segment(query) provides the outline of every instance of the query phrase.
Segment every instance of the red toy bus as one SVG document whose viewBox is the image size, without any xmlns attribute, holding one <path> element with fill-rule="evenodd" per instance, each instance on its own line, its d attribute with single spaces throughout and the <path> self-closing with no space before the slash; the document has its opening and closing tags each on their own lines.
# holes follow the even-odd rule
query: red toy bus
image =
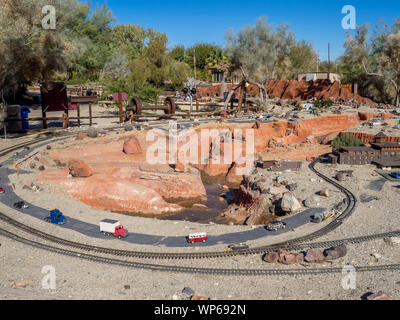
<svg viewBox="0 0 400 320">
<path fill-rule="evenodd" d="M 208 239 L 208 237 L 206 233 L 204 232 L 199 232 L 201 233 L 197 233 L 189 234 L 188 238 L 188 242 L 190 243 L 201 242 L 205 243 Z"/>
</svg>

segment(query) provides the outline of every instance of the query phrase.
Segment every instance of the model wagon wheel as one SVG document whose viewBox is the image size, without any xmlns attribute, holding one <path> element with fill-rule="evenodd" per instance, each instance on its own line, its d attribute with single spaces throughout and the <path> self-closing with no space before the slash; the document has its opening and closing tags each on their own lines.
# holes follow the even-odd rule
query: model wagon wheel
<svg viewBox="0 0 400 320">
<path fill-rule="evenodd" d="M 142 107 L 141 103 L 139 98 L 135 97 L 134 96 L 131 100 L 131 102 L 127 109 L 127 111 L 132 111 L 134 115 L 141 115 Z"/>
<path fill-rule="evenodd" d="M 166 107 L 164 110 L 165 114 L 175 114 L 176 110 L 176 106 L 173 98 L 169 97 L 167 97 L 164 102 L 164 106 Z"/>
</svg>

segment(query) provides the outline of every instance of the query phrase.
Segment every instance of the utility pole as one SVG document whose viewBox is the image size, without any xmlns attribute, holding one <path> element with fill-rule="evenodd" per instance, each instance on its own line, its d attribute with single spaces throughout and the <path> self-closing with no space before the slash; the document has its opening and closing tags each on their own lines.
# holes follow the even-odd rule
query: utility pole
<svg viewBox="0 0 400 320">
<path fill-rule="evenodd" d="M 330 81 L 330 70 L 331 72 L 330 67 L 330 44 L 328 41 L 328 78 Z"/>
<path fill-rule="evenodd" d="M 194 78 L 196 82 L 197 77 L 196 72 L 197 58 L 196 60 L 195 48 L 194 51 Z"/>
</svg>

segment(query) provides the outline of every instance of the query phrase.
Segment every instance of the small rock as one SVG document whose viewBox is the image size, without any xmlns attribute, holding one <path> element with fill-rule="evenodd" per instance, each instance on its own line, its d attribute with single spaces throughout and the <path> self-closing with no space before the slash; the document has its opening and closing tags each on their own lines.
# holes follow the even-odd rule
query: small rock
<svg viewBox="0 0 400 320">
<path fill-rule="evenodd" d="M 40 171 L 44 171 L 45 169 L 46 168 L 42 165 L 40 166 L 39 166 L 38 170 Z"/>
<path fill-rule="evenodd" d="M 318 249 L 309 249 L 306 254 L 305 258 L 303 259 L 307 262 L 312 263 L 317 263 L 325 261 L 325 257 L 322 251 Z"/>
<path fill-rule="evenodd" d="M 31 284 L 32 284 L 32 281 L 28 280 L 29 281 L 25 281 L 21 280 L 23 281 L 15 281 L 13 285 L 14 288 L 25 288 Z"/>
<path fill-rule="evenodd" d="M 370 255 L 375 258 L 377 260 L 379 260 L 383 257 L 378 253 L 374 253 Z"/>
<path fill-rule="evenodd" d="M 210 300 L 210 298 L 203 297 L 194 295 L 191 297 L 191 300 L 195 300 L 193 301 L 198 300 L 203 301 Z"/>
<path fill-rule="evenodd" d="M 130 290 L 131 289 L 130 285 L 124 285 L 124 289 L 126 290 Z"/>
<path fill-rule="evenodd" d="M 31 162 L 29 166 L 30 166 L 30 169 L 35 169 L 36 168 L 36 164 L 32 162 Z"/>
<path fill-rule="evenodd" d="M 268 194 L 275 196 L 282 197 L 283 194 L 287 192 L 287 189 L 283 187 L 282 188 L 279 184 L 280 187 L 275 187 L 275 186 L 268 189 Z"/>
<path fill-rule="evenodd" d="M 134 129 L 131 123 L 128 122 L 124 124 L 124 130 L 128 132 L 130 131 L 134 131 L 132 130 Z"/>
<path fill-rule="evenodd" d="M 287 189 L 292 192 L 295 191 L 298 187 L 297 183 L 293 183 L 295 184 L 290 184 L 286 186 Z"/>
<path fill-rule="evenodd" d="M 47 145 L 46 148 L 47 150 L 51 150 L 53 148 L 49 145 Z"/>
<path fill-rule="evenodd" d="M 83 132 L 79 133 L 78 132 L 76 139 L 77 140 L 83 140 L 87 135 Z"/>
<path fill-rule="evenodd" d="M 283 253 L 280 254 L 279 258 L 279 262 L 283 264 L 290 265 L 295 264 L 296 262 L 296 256 L 295 254 L 283 252 Z"/>
<path fill-rule="evenodd" d="M 303 205 L 309 208 L 315 208 L 320 206 L 319 199 L 315 196 L 311 196 L 302 202 L 305 204 Z"/>
<path fill-rule="evenodd" d="M 325 250 L 324 253 L 326 260 L 335 260 L 343 257 L 346 256 L 347 252 L 347 248 L 344 244 L 337 247 L 333 247 Z"/>
<path fill-rule="evenodd" d="M 172 300 L 179 300 L 178 294 L 177 296 L 176 294 L 172 296 Z"/>
<path fill-rule="evenodd" d="M 391 300 L 389 296 L 384 292 L 382 291 L 377 292 L 379 293 L 372 294 L 368 296 L 367 295 L 367 300 Z"/>
<path fill-rule="evenodd" d="M 223 185 L 222 188 L 222 192 L 229 192 L 229 187 L 227 185 Z"/>
<path fill-rule="evenodd" d="M 86 134 L 88 137 L 93 138 L 97 138 L 98 134 L 98 132 L 96 128 L 92 127 L 91 127 L 87 130 Z"/>
<path fill-rule="evenodd" d="M 330 192 L 329 189 L 325 189 L 321 191 L 320 190 L 319 195 L 324 197 L 328 197 L 330 196 Z"/>
<path fill-rule="evenodd" d="M 84 162 L 85 161 L 79 160 L 70 160 L 68 164 L 69 173 L 74 177 L 81 177 L 85 178 L 89 177 L 93 175 L 93 172 L 89 165 Z"/>
<path fill-rule="evenodd" d="M 267 253 L 266 253 L 263 258 L 264 261 L 268 263 L 277 263 L 279 260 L 279 254 L 276 252 L 272 251 Z"/>
<path fill-rule="evenodd" d="M 345 176 L 344 173 L 338 173 L 335 178 L 336 178 L 336 180 L 341 182 L 345 180 Z"/>
<path fill-rule="evenodd" d="M 284 176 L 279 176 L 276 178 L 276 182 L 282 185 L 286 185 L 288 182 L 286 177 Z"/>
<path fill-rule="evenodd" d="M 182 293 L 190 296 L 194 295 L 195 291 L 194 293 L 194 290 L 189 287 L 185 287 L 182 291 Z"/>
<path fill-rule="evenodd" d="M 202 204 L 194 204 L 192 207 L 192 209 L 199 210 L 207 210 L 209 209 L 206 205 Z"/>
<path fill-rule="evenodd" d="M 123 148 L 123 152 L 127 154 L 138 154 L 142 152 L 142 150 L 139 141 L 134 137 L 133 137 L 126 141 L 125 142 Z"/>
</svg>

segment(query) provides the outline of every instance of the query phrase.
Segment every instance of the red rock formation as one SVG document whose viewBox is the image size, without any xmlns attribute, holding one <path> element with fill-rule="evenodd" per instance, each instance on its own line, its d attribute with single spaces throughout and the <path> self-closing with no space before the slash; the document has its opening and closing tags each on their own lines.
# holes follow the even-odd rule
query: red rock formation
<svg viewBox="0 0 400 320">
<path fill-rule="evenodd" d="M 69 173 L 74 177 L 86 178 L 92 176 L 93 172 L 89 165 L 83 161 L 79 160 L 70 160 L 68 164 Z"/>
<path fill-rule="evenodd" d="M 123 152 L 124 152 L 127 154 L 138 154 L 142 152 L 142 150 L 139 142 L 135 137 L 131 137 L 129 140 L 125 141 L 123 148 Z"/>
</svg>

